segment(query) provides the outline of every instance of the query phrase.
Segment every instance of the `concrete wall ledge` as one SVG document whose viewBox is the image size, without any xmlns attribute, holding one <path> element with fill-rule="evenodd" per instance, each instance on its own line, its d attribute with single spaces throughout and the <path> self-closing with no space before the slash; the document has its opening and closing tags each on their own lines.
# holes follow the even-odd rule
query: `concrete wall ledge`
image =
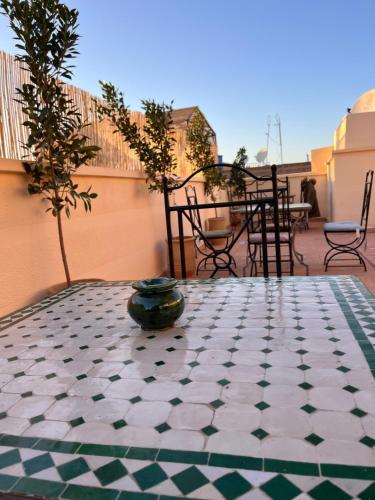
<svg viewBox="0 0 375 500">
<path fill-rule="evenodd" d="M 146 176 L 145 173 L 138 170 L 131 171 L 118 168 L 83 166 L 78 169 L 76 176 L 97 177 L 121 178 L 136 179 L 141 179 L 146 180 Z M 23 162 L 19 160 L 16 160 L 0 158 L 0 174 L 4 172 L 8 173 L 25 174 L 22 164 Z M 204 181 L 202 177 L 196 177 L 193 181 L 203 183 Z M 181 182 L 185 179 L 181 178 Z"/>
<path fill-rule="evenodd" d="M 333 150 L 332 155 L 335 156 L 344 154 L 357 153 L 368 153 L 375 152 L 375 147 L 364 147 L 360 148 L 349 148 Z"/>
</svg>

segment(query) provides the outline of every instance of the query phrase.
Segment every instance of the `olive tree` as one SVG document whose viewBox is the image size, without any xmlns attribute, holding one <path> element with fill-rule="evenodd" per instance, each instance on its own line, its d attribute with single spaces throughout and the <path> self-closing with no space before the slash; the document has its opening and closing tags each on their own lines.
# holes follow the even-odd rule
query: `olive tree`
<svg viewBox="0 0 375 500">
<path fill-rule="evenodd" d="M 230 176 L 228 182 L 232 189 L 235 196 L 239 198 L 239 197 L 244 196 L 246 188 L 245 176 L 245 172 L 236 168 L 231 168 Z M 234 160 L 233 165 L 238 167 L 245 168 L 248 160 L 248 156 L 245 147 L 241 147 L 238 151 Z"/>
<path fill-rule="evenodd" d="M 215 158 L 212 151 L 212 132 L 207 126 L 206 120 L 200 110 L 197 107 L 187 129 L 187 140 L 188 148 L 186 152 L 186 157 L 191 163 L 196 170 L 205 166 L 211 165 L 215 163 Z M 214 203 L 216 199 L 214 190 L 221 189 L 225 186 L 225 176 L 216 166 L 203 172 L 205 181 L 204 186 L 205 194 L 210 197 Z"/>
<path fill-rule="evenodd" d="M 72 78 L 72 59 L 77 56 L 77 45 L 79 37 L 77 30 L 78 10 L 69 8 L 58 0 L 0 0 L 1 11 L 8 19 L 15 36 L 18 52 L 16 59 L 29 76 L 29 81 L 16 89 L 16 99 L 20 104 L 26 119 L 23 124 L 28 130 L 28 139 L 24 146 L 27 158 L 33 159 L 24 165 L 29 178 L 28 191 L 31 195 L 40 194 L 48 203 L 48 209 L 57 220 L 60 249 L 67 283 L 70 287 L 71 281 L 64 241 L 62 214 L 70 218 L 71 210 L 76 208 L 78 202 L 82 201 L 86 211 L 91 211 L 91 200 L 97 196 L 90 188 L 85 191 L 80 191 L 72 176 L 76 173 L 77 169 L 95 157 L 99 147 L 89 144 L 89 138 L 83 133 L 88 124 L 82 117 L 80 111 L 67 91 L 63 82 Z"/>
<path fill-rule="evenodd" d="M 102 92 L 102 101 L 97 101 L 98 113 L 103 117 L 107 117 L 114 128 L 114 132 L 122 135 L 123 139 L 136 154 L 144 165 L 144 170 L 147 177 L 146 181 L 150 191 L 156 191 L 163 192 L 163 178 L 167 177 L 169 186 L 175 182 L 173 176 L 177 167 L 177 163 L 174 151 L 175 140 L 172 116 L 172 104 L 157 103 L 153 100 L 141 100 L 145 120 L 145 124 L 140 127 L 131 119 L 131 111 L 125 103 L 124 94 L 111 83 L 100 81 Z"/>
</svg>

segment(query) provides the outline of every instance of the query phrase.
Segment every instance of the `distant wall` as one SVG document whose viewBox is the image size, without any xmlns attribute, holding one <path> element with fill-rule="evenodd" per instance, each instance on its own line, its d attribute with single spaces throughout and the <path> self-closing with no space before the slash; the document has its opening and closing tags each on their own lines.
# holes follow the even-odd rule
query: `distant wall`
<svg viewBox="0 0 375 500">
<path fill-rule="evenodd" d="M 365 176 L 369 169 L 375 170 L 375 112 L 362 112 L 360 113 L 352 113 L 345 116 L 335 131 L 334 146 L 331 158 L 328 163 L 328 183 L 330 203 L 330 218 L 335 221 L 348 220 L 360 222 Z M 374 208 L 375 186 L 374 188 L 369 215 L 369 228 L 375 228 L 375 212 Z"/>
<path fill-rule="evenodd" d="M 334 149 L 337 150 L 358 149 L 373 148 L 375 145 L 375 131 L 374 127 L 375 117 L 375 112 L 366 112 L 362 113 L 355 113 L 346 115 L 342 120 L 340 124 L 337 128 L 334 135 Z"/>
<path fill-rule="evenodd" d="M 99 278 L 110 280 L 133 279 L 160 275 L 166 267 L 165 226 L 163 195 L 149 193 L 143 174 L 126 172 L 119 169 L 92 167 L 83 167 L 76 179 L 82 187 L 90 186 L 99 196 L 93 202 L 91 214 L 86 214 L 82 208 L 74 212 L 70 220 L 64 220 L 64 232 L 72 279 Z M 57 234 L 56 219 L 50 214 L 45 213 L 46 205 L 39 196 L 28 196 L 27 191 L 27 180 L 20 161 L 0 159 L 0 316 L 38 300 L 45 295 L 47 287 L 65 281 Z M 195 183 L 200 201 L 205 201 L 202 180 Z M 184 189 L 176 194 L 176 202 L 186 204 Z M 214 214 L 210 209 L 202 215 L 204 219 Z M 190 234 L 190 226 L 186 224 L 186 234 Z"/>
<path fill-rule="evenodd" d="M 307 173 L 311 172 L 312 166 L 310 160 L 305 162 L 286 163 L 282 165 L 277 165 L 278 176 L 290 176 L 291 174 L 302 173 Z M 250 172 L 259 177 L 267 176 L 271 176 L 271 168 L 270 164 L 265 166 L 261 166 L 251 167 L 249 170 Z"/>
<path fill-rule="evenodd" d="M 282 167 L 278 169 L 278 176 L 282 178 L 287 176 L 289 180 L 290 195 L 294 195 L 294 202 L 296 203 L 300 202 L 301 194 L 301 182 L 305 177 L 310 178 L 314 177 L 317 181 L 315 188 L 317 193 L 317 197 L 320 211 L 321 217 L 328 218 L 329 214 L 329 208 L 327 186 L 327 181 L 326 166 L 325 170 L 320 166 L 324 158 L 328 157 L 328 150 L 333 148 L 320 148 L 327 151 L 315 150 L 313 152 L 311 164 L 309 162 L 297 164 L 294 165 L 301 165 L 298 169 L 300 171 L 293 173 Z M 270 176 L 270 167 L 258 167 L 251 169 L 251 172 L 258 176 Z M 306 165 L 309 165 L 309 170 L 306 170 Z"/>
<path fill-rule="evenodd" d="M 311 150 L 311 170 L 313 174 L 322 174 L 327 175 L 327 163 L 332 157 L 333 146 L 324 147 L 317 149 Z"/>
<path fill-rule="evenodd" d="M 361 214 L 365 176 L 367 171 L 371 169 L 375 169 L 375 148 L 372 150 L 366 150 L 353 152 L 347 151 L 335 152 L 329 166 L 330 187 L 332 194 L 331 208 L 332 212 L 332 220 L 338 221 L 343 220 L 351 220 L 359 223 Z M 373 191 L 372 201 L 369 214 L 369 228 L 375 228 L 375 212 L 374 207 L 375 185 Z"/>
<path fill-rule="evenodd" d="M 301 182 L 305 177 L 311 178 L 315 178 L 317 182 L 315 186 L 320 212 L 321 217 L 328 218 L 328 206 L 327 183 L 327 178 L 326 174 L 320 173 L 310 173 L 306 174 L 295 174 L 289 176 L 290 184 L 290 193 L 295 195 L 295 202 L 300 202 Z"/>
</svg>

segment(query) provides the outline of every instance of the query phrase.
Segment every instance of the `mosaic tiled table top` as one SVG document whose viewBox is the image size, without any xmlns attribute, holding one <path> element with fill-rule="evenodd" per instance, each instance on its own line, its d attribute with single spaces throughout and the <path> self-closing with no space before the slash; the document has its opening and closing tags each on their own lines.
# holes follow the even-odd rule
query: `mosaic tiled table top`
<svg viewBox="0 0 375 500">
<path fill-rule="evenodd" d="M 82 284 L 0 320 L 0 490 L 62 498 L 145 499 L 170 498 L 323 499 L 375 499 L 375 325 L 374 300 L 359 281 L 349 276 L 273 279 L 242 278 L 180 282 L 180 287 L 186 298 L 186 310 L 174 328 L 164 331 L 143 331 L 127 316 L 126 301 L 133 290 L 128 282 Z"/>
</svg>

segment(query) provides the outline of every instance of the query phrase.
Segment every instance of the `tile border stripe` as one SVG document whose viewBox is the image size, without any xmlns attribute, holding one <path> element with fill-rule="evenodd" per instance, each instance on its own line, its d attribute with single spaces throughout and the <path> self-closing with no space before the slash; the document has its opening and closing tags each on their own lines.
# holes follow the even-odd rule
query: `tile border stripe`
<svg viewBox="0 0 375 500">
<path fill-rule="evenodd" d="M 337 301 L 347 321 L 351 331 L 357 342 L 365 358 L 373 377 L 375 378 L 375 353 L 374 348 L 352 310 L 350 304 L 338 286 L 337 283 L 331 282 L 330 285 Z M 355 283 L 356 287 L 358 288 L 357 283 Z"/>
<path fill-rule="evenodd" d="M 76 293 L 83 288 L 81 285 L 76 285 L 70 289 L 66 289 L 54 295 L 47 297 L 43 299 L 39 302 L 35 304 L 19 309 L 10 314 L 0 318 L 0 332 L 20 322 L 36 313 L 45 309 Z"/>
<path fill-rule="evenodd" d="M 18 478 L 18 477 L 5 474 L 0 474 L 0 491 L 19 494 L 36 495 L 45 498 L 47 494 L 49 498 L 84 499 L 94 498 L 98 500 L 158 500 L 173 500 L 175 497 L 150 493 L 87 486 L 40 479 L 29 477 Z M 182 497 L 177 497 L 181 500 Z"/>
<path fill-rule="evenodd" d="M 353 466 L 341 464 L 320 464 L 309 462 L 302 462 L 245 456 L 204 452 L 197 452 L 186 450 L 178 450 L 119 446 L 57 441 L 44 438 L 29 438 L 3 434 L 0 437 L 0 446 L 5 446 L 77 455 L 91 455 L 159 462 L 168 462 L 229 468 L 293 474 L 307 476 L 344 477 L 350 479 L 362 479 L 375 480 L 375 467 L 363 466 Z"/>
<path fill-rule="evenodd" d="M 68 288 L 61 290 L 61 291 L 46 297 L 37 302 L 16 310 L 4 316 L 0 317 L 0 331 L 4 330 L 9 327 L 48 307 L 53 305 L 70 296 L 86 288 L 96 286 L 94 287 L 102 286 L 100 287 L 113 286 L 125 286 L 134 282 L 130 280 L 125 280 L 121 281 L 88 282 L 77 283 Z"/>
</svg>

